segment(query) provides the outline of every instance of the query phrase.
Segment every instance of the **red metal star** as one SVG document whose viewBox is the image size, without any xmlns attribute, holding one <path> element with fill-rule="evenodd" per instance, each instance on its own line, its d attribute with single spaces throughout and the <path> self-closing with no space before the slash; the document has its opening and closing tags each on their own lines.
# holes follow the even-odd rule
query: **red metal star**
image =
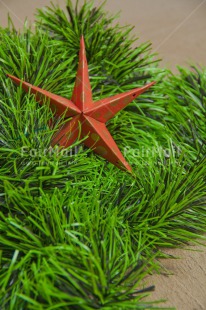
<svg viewBox="0 0 206 310">
<path fill-rule="evenodd" d="M 130 171 L 132 170 L 130 166 L 126 161 L 106 127 L 105 123 L 117 113 L 124 108 L 137 97 L 152 86 L 156 82 L 153 82 L 141 88 L 137 88 L 127 92 L 94 102 L 92 99 L 92 92 L 89 77 L 84 40 L 83 36 L 80 42 L 79 65 L 72 97 L 71 101 L 23 81 L 13 76 L 7 75 L 18 85 L 22 84 L 23 89 L 27 92 L 33 93 L 38 101 L 42 104 L 44 97 L 48 98 L 50 101 L 50 106 L 53 112 L 58 116 L 61 116 L 65 112 L 65 117 L 69 119 L 53 139 L 52 143 L 53 147 L 56 144 L 65 147 L 72 145 L 78 138 L 89 137 L 83 142 L 86 146 L 93 149 L 97 153 L 121 169 Z"/>
</svg>

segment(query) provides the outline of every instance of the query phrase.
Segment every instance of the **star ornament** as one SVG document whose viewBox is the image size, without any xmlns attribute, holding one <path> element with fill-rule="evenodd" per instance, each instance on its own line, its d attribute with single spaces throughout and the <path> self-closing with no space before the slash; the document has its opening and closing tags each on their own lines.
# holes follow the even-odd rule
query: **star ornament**
<svg viewBox="0 0 206 310">
<path fill-rule="evenodd" d="M 17 85 L 21 85 L 26 92 L 30 92 L 34 94 L 37 101 L 41 104 L 43 104 L 45 97 L 49 100 L 50 107 L 56 116 L 61 116 L 63 113 L 68 120 L 53 138 L 51 146 L 58 145 L 66 148 L 70 146 L 79 138 L 87 137 L 83 142 L 86 146 L 119 168 L 131 172 L 132 170 L 130 166 L 125 159 L 108 130 L 105 124 L 121 110 L 124 108 L 137 97 L 151 87 L 156 82 L 153 82 L 141 88 L 137 88 L 130 91 L 94 102 L 92 98 L 92 91 L 89 79 L 89 74 L 85 48 L 84 39 L 82 36 L 80 43 L 79 62 L 73 94 L 71 100 L 59 96 L 23 81 L 14 76 L 8 75 Z"/>
</svg>

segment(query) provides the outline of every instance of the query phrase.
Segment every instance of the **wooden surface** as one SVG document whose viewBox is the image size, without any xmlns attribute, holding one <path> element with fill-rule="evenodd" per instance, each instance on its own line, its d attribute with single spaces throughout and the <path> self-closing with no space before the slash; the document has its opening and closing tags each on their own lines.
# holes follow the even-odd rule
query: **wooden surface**
<svg viewBox="0 0 206 310">
<path fill-rule="evenodd" d="M 146 285 L 155 285 L 155 290 L 147 300 L 155 300 L 164 299 L 169 300 L 160 306 L 174 307 L 179 310 L 206 310 L 206 249 L 202 246 L 190 246 L 190 250 L 175 249 L 165 250 L 164 252 L 180 258 L 176 259 L 162 259 L 161 264 L 164 269 L 165 267 L 167 271 L 161 273 L 161 274 L 149 276 L 146 280 Z"/>
<path fill-rule="evenodd" d="M 206 65 L 206 42 L 205 38 L 206 28 L 206 0 L 117 0 L 108 0 L 106 7 L 107 10 L 114 13 L 121 10 L 120 21 L 121 25 L 130 24 L 135 26 L 133 33 L 140 38 L 140 43 L 149 40 L 153 42 L 153 50 L 159 53 L 160 57 L 164 58 L 162 66 L 166 65 L 174 70 L 177 64 L 184 65 L 189 61 L 202 65 Z M 151 300 L 163 298 L 170 300 L 164 305 L 173 306 L 180 310 L 202 310 L 206 309 L 206 260 L 205 249 L 201 247 L 194 247 L 195 250 L 202 250 L 200 252 L 177 250 L 170 250 L 170 254 L 181 257 L 181 259 L 175 260 L 166 260 L 160 261 L 164 266 L 174 274 L 169 276 L 161 275 L 156 275 L 152 276 L 147 279 L 148 283 L 156 285 L 156 291 L 150 296 Z M 21 28 L 26 17 L 33 22 L 35 10 L 49 4 L 51 0 L 0 0 L 0 26 L 6 26 L 7 22 L 7 14 L 9 13 L 17 27 Z M 63 0 L 58 0 L 59 4 L 63 7 L 66 2 Z M 93 2 L 96 4 L 102 2 L 97 0 Z M 81 0 L 78 2 L 82 3 L 85 1 Z"/>
<path fill-rule="evenodd" d="M 166 65 L 175 71 L 176 64 L 185 65 L 192 62 L 202 65 L 206 65 L 206 42 L 205 38 L 206 28 L 206 0 L 107 0 L 106 9 L 108 12 L 115 13 L 122 11 L 119 20 L 121 25 L 130 24 L 135 26 L 134 35 L 140 37 L 140 42 L 144 42 L 150 40 L 153 44 L 153 51 L 157 51 L 163 60 L 161 65 Z M 28 17 L 28 20 L 33 21 L 36 8 L 41 8 L 50 4 L 50 0 L 0 0 L 0 25 L 6 26 L 7 22 L 7 14 L 9 13 L 17 27 L 22 27 L 25 18 Z M 59 3 L 61 7 L 65 7 L 65 0 L 52 0 Z M 95 6 L 104 1 L 94 0 Z M 84 0 L 79 0 L 79 4 L 84 3 Z"/>
</svg>

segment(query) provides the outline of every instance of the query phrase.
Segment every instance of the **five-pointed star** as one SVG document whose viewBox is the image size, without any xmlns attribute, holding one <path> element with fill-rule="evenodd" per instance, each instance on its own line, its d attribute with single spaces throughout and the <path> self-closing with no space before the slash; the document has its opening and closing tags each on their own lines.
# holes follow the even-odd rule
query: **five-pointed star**
<svg viewBox="0 0 206 310">
<path fill-rule="evenodd" d="M 91 148 L 98 154 L 121 169 L 130 171 L 132 170 L 130 166 L 126 161 L 118 147 L 106 127 L 105 123 L 142 93 L 152 86 L 154 82 L 147 85 L 141 88 L 137 88 L 127 92 L 94 102 L 92 99 L 92 92 L 89 77 L 84 40 L 83 36 L 80 42 L 79 65 L 72 97 L 71 101 L 23 81 L 13 76 L 7 75 L 18 85 L 22 84 L 23 89 L 28 92 L 35 94 L 36 100 L 43 104 L 43 97 L 50 99 L 50 106 L 53 112 L 58 116 L 61 116 L 65 112 L 65 116 L 68 120 L 53 139 L 52 143 L 53 147 L 56 144 L 63 147 L 67 147 L 71 145 L 76 141 L 78 137 L 82 138 L 88 136 L 84 142 L 87 147 Z"/>
</svg>

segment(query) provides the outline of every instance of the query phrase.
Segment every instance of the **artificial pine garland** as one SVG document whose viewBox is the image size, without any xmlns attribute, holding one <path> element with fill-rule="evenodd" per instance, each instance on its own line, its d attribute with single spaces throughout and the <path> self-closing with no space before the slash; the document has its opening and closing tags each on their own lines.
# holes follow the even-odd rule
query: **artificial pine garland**
<svg viewBox="0 0 206 310">
<path fill-rule="evenodd" d="M 104 12 L 103 7 L 95 8 L 87 2 L 80 8 L 74 8 L 67 0 L 67 14 L 55 6 L 39 11 L 36 31 L 25 28 L 22 33 L 17 33 L 10 20 L 9 28 L 0 29 L 1 44 L 0 49 L 0 220 L 1 269 L 0 274 L 0 304 L 2 310 L 47 309 L 156 309 L 162 306 L 146 302 L 145 298 L 154 287 L 142 288 L 142 282 L 146 275 L 159 268 L 157 258 L 164 256 L 163 248 L 181 246 L 202 237 L 206 229 L 205 210 L 206 198 L 206 161 L 205 157 L 206 127 L 205 123 L 206 109 L 206 70 L 194 68 L 190 70 L 181 68 L 178 76 L 158 67 L 148 43 L 132 48 L 135 39 L 130 38 L 131 27 L 122 28 L 118 25 L 112 25 L 115 19 Z M 93 95 L 95 100 L 117 94 L 141 86 L 152 80 L 158 81 L 154 87 L 134 101 L 125 109 L 108 122 L 107 126 L 123 154 L 133 167 L 133 176 L 125 173 L 84 147 L 80 140 L 64 151 L 51 146 L 52 137 L 64 123 L 64 118 L 56 118 L 52 113 L 46 100 L 44 105 L 40 106 L 32 94 L 26 94 L 21 87 L 15 87 L 5 74 L 11 74 L 32 84 L 67 98 L 71 98 L 78 63 L 79 43 L 82 34 L 84 35 Z M 52 129 L 48 124 L 52 118 Z"/>
</svg>

